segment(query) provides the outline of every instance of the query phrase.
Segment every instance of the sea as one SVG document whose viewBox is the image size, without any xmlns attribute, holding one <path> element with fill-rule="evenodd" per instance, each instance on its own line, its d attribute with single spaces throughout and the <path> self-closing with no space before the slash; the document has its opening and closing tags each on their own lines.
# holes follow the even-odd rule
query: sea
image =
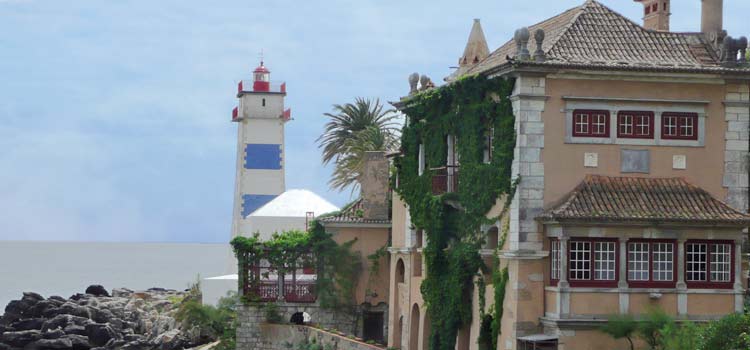
<svg viewBox="0 0 750 350">
<path fill-rule="evenodd" d="M 226 274 L 231 262 L 231 250 L 228 244 L 192 243 L 122 243 L 88 242 L 0 241 L 0 315 L 4 314 L 4 309 L 8 302 L 14 299 L 20 299 L 24 291 L 31 291 L 39 293 L 46 297 L 58 295 L 66 298 L 76 293 L 83 293 L 88 285 L 100 284 L 108 290 L 123 287 L 135 290 L 143 290 L 154 287 L 182 290 L 187 288 L 198 279 Z"/>
</svg>

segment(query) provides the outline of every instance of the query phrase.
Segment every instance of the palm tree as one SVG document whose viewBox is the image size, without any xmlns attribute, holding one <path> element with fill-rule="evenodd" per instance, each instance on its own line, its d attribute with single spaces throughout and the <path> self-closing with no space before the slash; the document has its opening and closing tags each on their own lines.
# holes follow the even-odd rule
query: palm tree
<svg viewBox="0 0 750 350">
<path fill-rule="evenodd" d="M 360 98 L 356 98 L 354 103 L 333 106 L 334 113 L 323 114 L 330 119 L 325 125 L 324 132 L 317 140 L 319 147 L 323 149 L 323 164 L 327 164 L 334 160 L 335 169 L 329 184 L 331 188 L 341 190 L 352 185 L 352 190 L 356 189 L 358 177 L 361 171 L 365 151 L 386 151 L 394 149 L 398 138 L 398 114 L 392 109 L 385 109 L 378 99 L 374 100 Z"/>
</svg>

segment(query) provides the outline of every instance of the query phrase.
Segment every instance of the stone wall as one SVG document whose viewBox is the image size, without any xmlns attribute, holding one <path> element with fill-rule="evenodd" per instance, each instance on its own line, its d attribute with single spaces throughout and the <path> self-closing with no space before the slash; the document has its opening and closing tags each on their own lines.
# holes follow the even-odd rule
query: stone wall
<svg viewBox="0 0 750 350">
<path fill-rule="evenodd" d="M 723 184 L 727 189 L 726 203 L 740 211 L 747 212 L 748 208 L 748 163 L 750 163 L 750 117 L 750 86 L 746 83 L 738 83 L 736 84 L 728 84 L 726 98 L 724 102 L 726 115 L 727 128 L 725 132 L 725 160 Z"/>
<path fill-rule="evenodd" d="M 304 312 L 310 315 L 312 323 L 324 328 L 335 329 L 345 332 L 347 334 L 357 335 L 359 328 L 358 312 L 344 310 L 334 311 L 320 308 L 317 304 L 293 303 L 278 303 L 278 312 L 281 316 L 282 322 L 287 323 L 291 320 L 292 315 L 298 312 Z M 261 306 L 245 305 L 238 308 L 237 350 L 249 349 L 260 349 L 259 344 L 264 341 L 265 334 L 260 327 L 266 323 L 266 310 Z"/>
<path fill-rule="evenodd" d="M 342 335 L 307 326 L 288 324 L 270 324 L 265 322 L 265 311 L 255 306 L 244 306 L 239 311 L 238 315 L 240 322 L 237 332 L 237 350 L 281 350 L 296 349 L 298 344 L 305 343 L 313 343 L 320 344 L 325 350 L 379 350 L 383 348 L 368 344 Z M 321 326 L 327 328 L 337 328 L 331 327 Z"/>
</svg>

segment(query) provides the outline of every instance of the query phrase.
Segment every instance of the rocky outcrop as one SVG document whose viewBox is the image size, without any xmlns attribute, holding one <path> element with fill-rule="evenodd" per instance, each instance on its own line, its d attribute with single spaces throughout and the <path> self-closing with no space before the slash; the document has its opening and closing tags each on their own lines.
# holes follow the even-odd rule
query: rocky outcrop
<svg viewBox="0 0 750 350">
<path fill-rule="evenodd" d="M 4 314 L 0 318 L 0 350 L 44 349 L 103 350 L 113 349 L 148 350 L 174 350 L 190 348 L 201 344 L 200 332 L 195 329 L 184 329 L 175 317 L 179 304 L 186 295 L 184 292 L 155 288 L 144 291 L 134 291 L 126 289 L 114 289 L 111 294 L 100 285 L 92 285 L 87 288 L 84 294 L 76 294 L 67 299 L 57 296 L 52 296 L 46 299 L 37 293 L 26 292 L 20 300 L 13 300 L 6 306 Z"/>
</svg>

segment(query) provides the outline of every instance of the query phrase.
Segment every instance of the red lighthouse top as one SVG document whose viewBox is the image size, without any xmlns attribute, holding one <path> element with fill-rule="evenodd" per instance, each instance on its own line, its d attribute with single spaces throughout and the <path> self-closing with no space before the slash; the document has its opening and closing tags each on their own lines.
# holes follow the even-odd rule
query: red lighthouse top
<svg viewBox="0 0 750 350">
<path fill-rule="evenodd" d="M 253 91 L 258 92 L 270 92 L 270 72 L 264 65 L 263 61 L 261 61 L 259 66 L 253 71 L 254 80 L 253 85 Z"/>
</svg>

